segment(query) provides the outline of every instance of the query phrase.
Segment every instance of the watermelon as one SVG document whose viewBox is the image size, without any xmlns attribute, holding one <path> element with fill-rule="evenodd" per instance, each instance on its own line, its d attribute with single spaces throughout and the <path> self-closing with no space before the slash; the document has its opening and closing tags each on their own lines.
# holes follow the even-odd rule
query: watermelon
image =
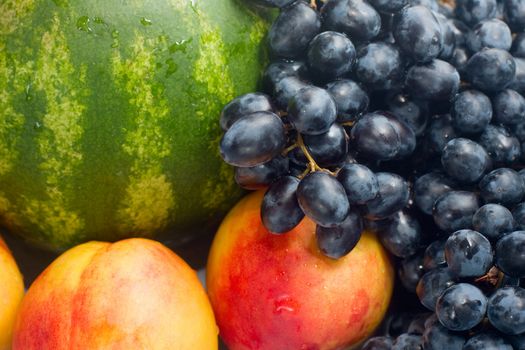
<svg viewBox="0 0 525 350">
<path fill-rule="evenodd" d="M 112 241 L 131 236 L 159 237 L 176 244 L 213 229 L 241 194 L 233 180 L 232 169 L 220 160 L 218 148 L 221 132 L 218 119 L 221 108 L 236 95 L 255 90 L 266 58 L 262 43 L 271 14 L 257 13 L 232 0 L 1 0 L 0 5 L 0 225 L 28 241 L 58 252 L 88 239 Z"/>
</svg>

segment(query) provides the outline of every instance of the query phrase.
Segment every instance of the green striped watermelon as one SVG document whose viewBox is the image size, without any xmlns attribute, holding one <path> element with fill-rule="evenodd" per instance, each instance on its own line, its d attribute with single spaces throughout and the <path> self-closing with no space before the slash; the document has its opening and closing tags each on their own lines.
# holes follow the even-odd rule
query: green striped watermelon
<svg viewBox="0 0 525 350">
<path fill-rule="evenodd" d="M 157 236 L 167 232 L 174 241 L 183 241 L 196 234 L 212 228 L 240 195 L 230 170 L 218 157 L 218 144 L 221 134 L 218 118 L 222 106 L 235 96 L 255 89 L 265 60 L 260 43 L 267 30 L 268 21 L 231 0 L 0 0 L 0 224 L 29 241 L 58 251 L 87 240 L 113 240 L 130 236 Z"/>
</svg>

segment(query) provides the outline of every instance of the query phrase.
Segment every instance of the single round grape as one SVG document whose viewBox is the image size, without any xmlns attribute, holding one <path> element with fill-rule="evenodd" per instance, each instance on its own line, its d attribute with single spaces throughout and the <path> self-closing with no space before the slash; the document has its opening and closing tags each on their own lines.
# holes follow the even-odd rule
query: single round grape
<svg viewBox="0 0 525 350">
<path fill-rule="evenodd" d="M 350 253 L 357 244 L 361 236 L 363 229 L 363 225 L 361 216 L 359 212 L 355 210 L 350 210 L 343 222 L 334 227 L 324 227 L 317 225 L 316 232 L 316 238 L 317 244 L 320 250 L 324 255 L 334 259 L 338 259 Z"/>
<path fill-rule="evenodd" d="M 338 80 L 327 84 L 326 89 L 335 101 L 337 109 L 337 121 L 341 123 L 357 120 L 361 115 L 367 111 L 369 104 L 369 97 L 366 91 L 357 83 L 354 81 L 345 79 L 343 80 Z"/>
<path fill-rule="evenodd" d="M 422 336 L 420 335 L 404 333 L 400 335 L 394 340 L 391 350 L 421 349 L 422 340 Z"/>
<path fill-rule="evenodd" d="M 327 132 L 335 121 L 337 116 L 336 106 L 334 101 L 327 91 L 321 88 L 313 86 L 309 86 L 301 89 L 290 100 L 288 106 L 288 118 L 298 132 L 309 135 L 319 135 Z"/>
<path fill-rule="evenodd" d="M 414 65 L 408 70 L 405 81 L 405 85 L 408 91 L 416 98 L 427 100 L 450 100 L 457 92 L 459 88 L 460 78 L 459 74 L 455 67 L 447 62 L 437 59 L 435 59 L 427 63 Z"/>
<path fill-rule="evenodd" d="M 513 56 L 514 57 L 516 57 L 525 58 L 525 32 L 521 32 L 516 34 L 513 40 L 512 46 L 510 52 Z"/>
<path fill-rule="evenodd" d="M 337 175 L 337 178 L 343 186 L 348 197 L 349 202 L 352 204 L 363 204 L 376 197 L 379 191 L 379 185 L 376 176 L 370 169 L 363 165 L 359 164 L 346 164 L 341 167 Z"/>
<path fill-rule="evenodd" d="M 521 146 L 519 140 L 509 132 L 509 130 L 502 126 L 488 125 L 479 138 L 479 143 L 486 151 L 490 157 L 495 163 L 506 164 L 510 164 L 521 158 Z"/>
<path fill-rule="evenodd" d="M 273 109 L 270 98 L 268 95 L 261 93 L 248 93 L 237 97 L 227 104 L 222 110 L 220 116 L 220 122 L 221 128 L 225 131 L 236 121 L 242 117 L 251 113 L 265 111 L 272 113 Z"/>
<path fill-rule="evenodd" d="M 449 191 L 438 198 L 435 203 L 433 211 L 433 217 L 436 224 L 442 231 L 453 232 L 462 229 L 466 229 L 472 227 L 472 219 L 474 214 L 479 208 L 479 204 L 477 196 L 474 193 L 466 191 Z"/>
<path fill-rule="evenodd" d="M 487 306 L 487 299 L 481 290 L 471 284 L 465 283 L 458 283 L 448 288 L 441 294 L 436 303 L 436 313 L 439 320 L 444 326 L 450 330 L 457 331 L 463 331 L 471 329 L 482 321 L 485 315 Z"/>
<path fill-rule="evenodd" d="M 487 315 L 491 324 L 497 329 L 505 334 L 516 335 L 525 332 L 525 289 L 518 287 L 507 286 L 496 290 L 490 297 L 488 301 Z"/>
<path fill-rule="evenodd" d="M 525 98 L 520 94 L 514 90 L 506 89 L 497 94 L 494 99 L 494 118 L 495 122 L 508 125 L 523 124 L 525 121 Z"/>
<path fill-rule="evenodd" d="M 522 0 L 504 0 L 504 14 L 506 21 L 513 30 L 518 31 L 523 31 L 525 27 L 525 2 Z"/>
<path fill-rule="evenodd" d="M 349 211 L 350 206 L 343 186 L 339 183 L 335 177 L 323 171 L 318 171 L 307 174 L 300 182 L 297 191 L 297 196 L 300 206 L 305 214 L 318 224 L 324 227 L 333 227 L 343 222 Z"/>
<path fill-rule="evenodd" d="M 443 14 L 434 12 L 434 14 L 438 22 L 440 27 L 441 37 L 441 50 L 438 57 L 439 58 L 446 61 L 449 61 L 453 55 L 456 45 L 456 40 L 454 30 L 452 27 L 451 21 Z"/>
<path fill-rule="evenodd" d="M 377 10 L 381 12 L 394 13 L 400 10 L 404 7 L 409 3 L 409 0 L 369 0 L 370 4 Z"/>
<path fill-rule="evenodd" d="M 281 60 L 270 63 L 266 68 L 264 72 L 262 80 L 263 90 L 269 94 L 274 94 L 276 84 L 284 78 L 289 77 L 293 77 L 305 79 L 307 74 L 308 69 L 306 65 L 303 61 L 287 61 Z"/>
<path fill-rule="evenodd" d="M 274 87 L 274 93 L 273 91 L 274 100 L 277 106 L 282 109 L 286 109 L 290 101 L 298 92 L 300 90 L 309 86 L 310 86 L 307 82 L 295 76 L 288 76 L 277 81 Z"/>
<path fill-rule="evenodd" d="M 456 6 L 455 13 L 457 17 L 468 25 L 473 26 L 483 20 L 495 17 L 496 16 L 497 8 L 496 0 L 456 0 Z"/>
<path fill-rule="evenodd" d="M 447 114 L 443 115 L 438 115 L 431 119 L 427 132 L 426 140 L 428 145 L 428 150 L 432 153 L 438 154 L 442 154 L 444 148 L 449 141 L 458 137 L 459 136 L 457 132 L 453 126 L 452 119 L 451 115 Z"/>
<path fill-rule="evenodd" d="M 465 68 L 465 72 L 471 84 L 478 89 L 485 91 L 499 91 L 503 89 L 512 82 L 516 71 L 516 64 L 512 56 L 507 51 L 495 48 L 491 48 L 480 51 L 473 55 L 469 60 Z"/>
<path fill-rule="evenodd" d="M 321 27 L 321 22 L 317 12 L 310 7 L 306 2 L 301 1 L 297 1 L 291 5 L 282 9 L 279 15 L 272 25 L 268 33 L 269 47 L 274 55 L 287 58 L 292 58 L 301 56 L 306 50 L 309 43 L 319 32 Z"/>
<path fill-rule="evenodd" d="M 426 322 L 426 326 L 423 335 L 423 349 L 428 350 L 462 350 L 465 342 L 465 338 L 460 334 L 451 331 L 444 327 L 439 321 L 436 316 L 430 318 L 430 320 Z"/>
<path fill-rule="evenodd" d="M 492 105 L 490 100 L 486 95 L 479 91 L 475 90 L 467 90 L 458 94 L 455 98 L 451 112 L 453 119 L 453 126 L 459 131 L 463 133 L 478 133 L 483 131 L 491 121 L 493 113 Z"/>
<path fill-rule="evenodd" d="M 252 167 L 268 161 L 276 156 L 282 151 L 286 144 L 286 134 L 284 126 L 281 120 L 276 114 L 269 112 L 256 112 L 243 117 L 236 121 L 226 132 L 223 136 L 220 142 L 220 152 L 223 159 L 228 164 L 241 167 Z"/>
<path fill-rule="evenodd" d="M 445 240 L 436 240 L 428 245 L 426 249 L 425 248 L 423 263 L 424 268 L 428 271 L 440 267 L 446 267 L 447 263 L 445 257 Z"/>
<path fill-rule="evenodd" d="M 452 190 L 457 185 L 442 173 L 433 172 L 424 175 L 416 179 L 414 186 L 414 199 L 416 204 L 425 214 L 432 215 L 432 211 L 435 201 L 443 194 Z"/>
<path fill-rule="evenodd" d="M 363 345 L 361 349 L 362 350 L 391 350 L 393 341 L 389 336 L 376 336 L 368 339 Z"/>
<path fill-rule="evenodd" d="M 428 104 L 425 102 L 416 100 L 407 95 L 398 93 L 389 96 L 386 102 L 388 107 L 389 112 L 395 115 L 399 119 L 407 124 L 414 132 L 416 136 L 420 136 L 425 132 L 428 122 Z"/>
<path fill-rule="evenodd" d="M 403 9 L 397 13 L 394 19 L 394 27 L 393 34 L 397 44 L 404 53 L 416 62 L 429 62 L 438 56 L 442 49 L 442 37 L 440 24 L 430 9 L 423 6 L 411 6 Z"/>
<path fill-rule="evenodd" d="M 510 28 L 508 27 L 506 23 L 496 18 L 493 18 L 482 21 L 476 25 L 467 37 L 467 45 L 472 52 L 478 52 L 485 48 L 495 48 L 509 51 L 512 44 L 512 36 Z"/>
<path fill-rule="evenodd" d="M 403 209 L 408 204 L 410 193 L 408 183 L 400 176 L 394 173 L 380 172 L 376 174 L 379 187 L 378 195 L 373 199 L 369 201 L 365 204 L 367 217 L 373 219 L 383 219 Z"/>
<path fill-rule="evenodd" d="M 264 188 L 278 178 L 289 172 L 289 161 L 287 157 L 277 156 L 269 161 L 252 167 L 235 167 L 235 181 L 243 188 L 249 190 L 256 190 Z"/>
<path fill-rule="evenodd" d="M 299 206 L 296 195 L 297 188 L 300 180 L 293 176 L 283 176 L 271 185 L 265 193 L 261 206 L 261 216 L 263 224 L 270 232 L 278 234 L 288 232 L 298 225 L 303 218 L 304 214 Z"/>
<path fill-rule="evenodd" d="M 515 170 L 508 168 L 499 168 L 489 173 L 482 178 L 479 184 L 482 198 L 487 202 L 497 203 L 505 205 L 514 204 L 520 202 L 525 194 L 525 184 L 522 178 Z"/>
<path fill-rule="evenodd" d="M 379 13 L 365 1 L 361 0 L 328 0 L 321 9 L 321 13 L 325 30 L 330 30 L 344 33 L 353 40 L 358 41 L 369 41 L 379 34 L 381 27 L 381 19 Z"/>
<path fill-rule="evenodd" d="M 399 279 L 401 283 L 409 292 L 414 293 L 416 292 L 416 288 L 419 281 L 425 272 L 423 265 L 423 258 L 422 254 L 414 254 L 414 255 L 404 259 L 402 259 L 399 265 L 398 272 Z"/>
<path fill-rule="evenodd" d="M 508 87 L 514 90 L 523 95 L 525 95 L 525 58 L 514 58 L 515 63 L 516 65 L 516 69 L 515 74 L 513 79 Z"/>
<path fill-rule="evenodd" d="M 397 158 L 406 157 L 412 153 L 416 145 L 415 133 L 404 123 L 400 121 L 391 114 L 382 112 L 368 113 L 361 117 L 352 128 L 351 137 L 356 146 L 357 151 L 363 156 L 378 160 L 387 160 Z"/>
<path fill-rule="evenodd" d="M 346 35 L 332 31 L 326 31 L 315 36 L 308 46 L 307 56 L 309 65 L 312 71 L 325 79 L 339 77 L 351 71 L 356 58 L 356 51 L 354 45 Z"/>
<path fill-rule="evenodd" d="M 442 166 L 446 173 L 454 179 L 463 183 L 472 183 L 477 181 L 489 170 L 491 163 L 489 156 L 483 147 L 479 144 L 469 139 L 463 138 L 457 138 L 448 142 L 443 150 L 441 157 Z"/>
<path fill-rule="evenodd" d="M 513 277 L 517 277 L 521 278 L 525 277 L 525 231 L 515 231 L 505 235 L 497 241 L 495 249 L 495 264 L 506 274 Z"/>
<path fill-rule="evenodd" d="M 387 226 L 382 230 L 378 232 L 378 237 L 385 248 L 392 254 L 398 257 L 405 258 L 414 254 L 419 248 L 421 243 L 422 237 L 421 227 L 417 219 L 402 210 L 392 215 L 388 220 Z"/>
<path fill-rule="evenodd" d="M 487 238 L 477 231 L 467 229 L 463 229 L 455 232 L 449 236 L 445 244 L 445 257 L 449 270 L 459 277 L 478 277 L 483 275 L 492 267 L 493 257 L 493 253 L 491 245 Z"/>
<path fill-rule="evenodd" d="M 404 73 L 404 66 L 400 52 L 394 45 L 384 42 L 373 42 L 360 48 L 357 53 L 357 60 L 355 68 L 355 73 L 360 82 L 361 82 L 371 89 L 376 90 L 390 89 L 400 83 Z"/>
<path fill-rule="evenodd" d="M 436 306 L 437 299 L 446 289 L 455 284 L 455 275 L 447 268 L 436 268 L 425 273 L 421 278 L 417 285 L 416 290 L 417 295 L 422 305 L 430 310 L 434 311 Z"/>
<path fill-rule="evenodd" d="M 494 241 L 500 238 L 505 233 L 514 231 L 515 225 L 512 213 L 504 206 L 497 204 L 490 203 L 483 206 L 477 210 L 473 217 L 473 229 L 481 233 L 490 240 Z"/>
<path fill-rule="evenodd" d="M 498 335 L 492 333 L 484 332 L 483 333 L 479 333 L 468 339 L 463 348 L 463 350 L 513 350 L 512 346 L 509 344 L 502 338 Z"/>
<path fill-rule="evenodd" d="M 348 150 L 348 137 L 343 127 L 338 124 L 334 123 L 325 134 L 313 135 L 304 135 L 303 137 L 304 143 L 309 152 L 320 167 L 327 167 L 336 166 L 344 162 L 346 158 Z"/>
<path fill-rule="evenodd" d="M 516 229 L 523 230 L 525 230 L 525 202 L 523 202 L 514 207 L 513 211 L 512 209 L 512 214 L 516 224 Z"/>
</svg>

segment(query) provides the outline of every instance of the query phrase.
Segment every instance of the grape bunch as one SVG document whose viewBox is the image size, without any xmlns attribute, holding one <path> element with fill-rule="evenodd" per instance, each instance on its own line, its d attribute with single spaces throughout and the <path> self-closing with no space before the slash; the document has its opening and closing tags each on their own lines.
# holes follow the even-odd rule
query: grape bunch
<svg viewBox="0 0 525 350">
<path fill-rule="evenodd" d="M 320 252 L 336 260 L 352 251 L 365 228 L 376 232 L 383 246 L 393 255 L 398 268 L 399 292 L 408 308 L 399 305 L 385 327 L 385 334 L 370 339 L 362 349 L 525 349 L 525 289 L 521 287 L 525 272 L 525 0 L 310 0 L 246 0 L 259 5 L 280 8 L 267 36 L 271 61 L 264 73 L 260 90 L 237 97 L 225 106 L 219 120 L 224 133 L 219 148 L 224 161 L 234 166 L 236 183 L 248 190 L 266 189 L 261 209 L 262 223 L 273 234 L 287 234 L 306 216 L 316 222 L 316 239 Z"/>
</svg>

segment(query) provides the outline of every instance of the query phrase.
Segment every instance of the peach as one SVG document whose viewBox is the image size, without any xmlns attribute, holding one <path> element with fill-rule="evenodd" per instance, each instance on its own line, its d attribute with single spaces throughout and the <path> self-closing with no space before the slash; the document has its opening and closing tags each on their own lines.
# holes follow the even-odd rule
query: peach
<svg viewBox="0 0 525 350">
<path fill-rule="evenodd" d="M 393 269 L 389 258 L 373 233 L 365 232 L 358 244 L 350 254 L 338 260 L 327 258 L 318 250 L 315 239 L 315 224 L 306 218 L 293 230 L 282 235 L 274 235 L 268 232 L 261 223 L 260 208 L 263 192 L 259 191 L 245 197 L 232 209 L 221 225 L 211 247 L 207 268 L 207 281 L 208 291 L 222 338 L 230 350 L 254 350 L 299 349 L 304 350 L 341 349 L 361 342 L 372 333 L 384 316 L 391 297 L 394 278 Z"/>
<path fill-rule="evenodd" d="M 7 246 L 0 236 L 0 324 L 0 350 L 7 350 L 11 348 L 11 341 L 13 326 L 19 306 L 24 294 L 24 285 L 23 278 L 13 257 Z"/>
<path fill-rule="evenodd" d="M 195 273 L 181 258 L 160 243 L 146 239 L 134 238 L 113 243 L 89 242 L 70 249 L 56 259 L 32 284 L 22 302 L 14 328 L 13 349 L 27 350 L 98 349 L 149 350 L 172 349 L 205 350 L 218 348 L 218 332 L 212 309 L 206 294 Z"/>
</svg>

